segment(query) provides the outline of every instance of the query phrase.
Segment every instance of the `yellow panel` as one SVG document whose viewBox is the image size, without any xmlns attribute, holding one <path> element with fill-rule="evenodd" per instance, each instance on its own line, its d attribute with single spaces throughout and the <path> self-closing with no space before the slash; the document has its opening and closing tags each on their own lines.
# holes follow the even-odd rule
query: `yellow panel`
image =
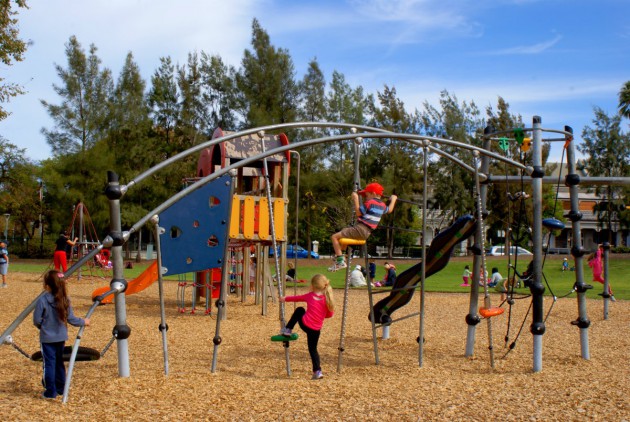
<svg viewBox="0 0 630 422">
<path fill-rule="evenodd" d="M 253 197 L 247 196 L 244 200 L 244 207 L 242 219 L 243 221 L 243 235 L 245 239 L 252 239 L 254 234 L 255 212 L 255 202 Z"/>
<path fill-rule="evenodd" d="M 267 198 L 260 198 L 259 207 L 259 213 L 258 217 L 259 219 L 259 228 L 258 232 L 260 240 L 269 240 L 269 207 Z"/>
<path fill-rule="evenodd" d="M 275 228 L 276 240 L 281 241 L 285 241 L 285 222 L 286 216 L 285 203 L 284 199 L 279 198 L 274 200 L 274 224 Z"/>
<path fill-rule="evenodd" d="M 236 238 L 239 236 L 240 228 L 240 198 L 236 195 L 234 195 L 232 204 L 230 224 L 229 233 L 230 238 Z"/>
</svg>

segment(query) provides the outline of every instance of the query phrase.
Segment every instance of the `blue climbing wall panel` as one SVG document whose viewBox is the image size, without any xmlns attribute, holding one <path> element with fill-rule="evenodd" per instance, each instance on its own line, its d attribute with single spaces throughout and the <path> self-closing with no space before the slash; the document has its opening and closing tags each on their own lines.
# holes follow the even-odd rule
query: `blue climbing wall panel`
<svg viewBox="0 0 630 422">
<path fill-rule="evenodd" d="M 229 213 L 231 177 L 224 175 L 193 192 L 174 204 L 159 215 L 159 225 L 165 229 L 159 240 L 162 250 L 162 265 L 166 270 L 165 275 L 171 275 L 204 270 L 210 268 L 222 267 L 223 255 L 230 219 Z"/>
</svg>

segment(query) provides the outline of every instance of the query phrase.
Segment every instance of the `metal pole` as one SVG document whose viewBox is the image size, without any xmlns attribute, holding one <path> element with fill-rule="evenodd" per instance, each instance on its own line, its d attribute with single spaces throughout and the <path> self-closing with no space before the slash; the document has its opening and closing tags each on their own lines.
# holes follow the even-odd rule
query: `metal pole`
<svg viewBox="0 0 630 422">
<path fill-rule="evenodd" d="M 533 210 L 532 226 L 533 278 L 530 288 L 532 296 L 532 322 L 530 330 L 533 335 L 533 371 L 538 372 L 542 371 L 542 349 L 543 345 L 542 338 L 545 331 L 544 316 L 544 300 L 543 296 L 545 289 L 543 282 L 542 271 L 542 261 L 543 257 L 542 242 L 542 179 L 544 175 L 544 169 L 542 163 L 542 140 L 541 119 L 538 115 L 533 117 L 532 156 L 533 171 L 531 175 Z"/>
<path fill-rule="evenodd" d="M 603 273 L 604 279 L 603 294 L 602 294 L 604 301 L 603 313 L 604 320 L 608 320 L 609 308 L 609 302 L 611 298 L 611 291 L 609 281 L 609 255 L 611 246 L 609 242 L 604 242 L 602 246 L 604 250 L 602 260 L 603 258 Z"/>
<path fill-rule="evenodd" d="M 423 178 L 423 189 L 422 212 L 422 249 L 421 278 L 420 283 L 421 287 L 420 292 L 419 330 L 418 345 L 418 359 L 419 367 L 423 366 L 424 327 L 425 297 L 426 262 L 426 217 L 428 205 L 427 203 L 428 189 L 428 150 L 429 142 L 424 140 L 423 153 L 423 169 L 424 173 Z M 412 292 L 408 292 L 410 295 Z"/>
<path fill-rule="evenodd" d="M 105 193 L 109 200 L 110 220 L 110 235 L 113 240 L 113 244 L 111 250 L 111 258 L 113 266 L 113 277 L 110 283 L 110 287 L 118 292 L 114 295 L 116 324 L 114 328 L 114 334 L 117 339 L 118 361 L 118 371 L 120 377 L 130 377 L 130 372 L 129 362 L 128 339 L 131 331 L 130 327 L 126 324 L 126 302 L 125 291 L 127 287 L 127 282 L 124 278 L 124 268 L 122 252 L 122 246 L 126 240 L 122 232 L 121 224 L 120 199 L 124 194 L 124 190 L 120 187 L 118 175 L 112 171 L 108 171 L 108 184 Z"/>
<path fill-rule="evenodd" d="M 226 305 L 229 273 L 228 266 L 230 265 L 229 258 L 229 219 L 231 215 L 237 172 L 233 170 L 229 173 L 231 177 L 230 184 L 230 188 L 229 201 L 227 213 L 227 220 L 220 223 L 228 225 L 228 228 L 225 233 L 222 269 L 222 273 L 219 297 L 218 301 L 216 303 L 218 309 L 217 312 L 215 335 L 213 338 L 213 352 L 211 372 L 215 374 L 218 357 L 218 348 L 222 340 L 220 334 L 221 321 L 225 318 L 225 309 Z"/>
<path fill-rule="evenodd" d="M 298 242 L 299 226 L 299 209 L 300 187 L 300 177 L 301 161 L 301 157 L 298 151 L 291 150 L 290 153 L 296 155 L 297 159 L 296 168 L 297 166 L 296 175 L 296 189 L 295 222 L 295 246 L 297 249 Z M 298 267 L 298 263 L 297 252 L 294 257 L 294 266 L 296 277 L 297 275 Z M 294 282 L 294 295 L 297 295 L 297 284 L 298 283 Z M 310 245 L 307 245 L 307 250 L 310 250 Z M 294 303 L 294 310 L 295 308 L 295 301 Z"/>
<path fill-rule="evenodd" d="M 571 249 L 571 253 L 574 258 L 575 275 L 576 281 L 574 285 L 577 294 L 578 314 L 578 318 L 571 323 L 580 329 L 580 337 L 581 355 L 583 359 L 590 359 L 588 332 L 590 321 L 587 314 L 586 291 L 593 287 L 585 283 L 584 278 L 583 260 L 584 250 L 582 246 L 582 241 L 581 222 L 583 216 L 579 209 L 579 184 L 582 182 L 576 170 L 575 147 L 572 137 L 566 145 L 568 170 L 565 180 L 565 184 L 569 186 L 570 204 L 570 210 L 568 216 L 572 223 L 573 244 Z M 571 128 L 567 127 L 572 133 Z"/>
<path fill-rule="evenodd" d="M 166 322 L 165 307 L 164 298 L 163 279 L 162 256 L 160 236 L 165 233 L 165 229 L 159 226 L 159 216 L 156 214 L 152 220 L 155 228 L 155 240 L 157 252 L 158 283 L 160 307 L 160 313 L 161 321 L 159 327 L 159 329 L 162 335 L 164 368 L 165 375 L 169 375 L 168 347 L 167 338 L 168 325 Z"/>
</svg>

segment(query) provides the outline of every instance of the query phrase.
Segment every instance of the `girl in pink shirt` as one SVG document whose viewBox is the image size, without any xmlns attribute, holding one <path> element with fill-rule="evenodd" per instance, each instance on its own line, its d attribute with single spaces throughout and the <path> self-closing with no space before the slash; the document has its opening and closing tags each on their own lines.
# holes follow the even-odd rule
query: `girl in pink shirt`
<svg viewBox="0 0 630 422">
<path fill-rule="evenodd" d="M 298 296 L 294 296 L 280 297 L 280 302 L 306 302 L 307 308 L 301 307 L 297 307 L 287 323 L 285 328 L 281 330 L 281 334 L 289 338 L 296 324 L 299 324 L 301 328 L 307 335 L 307 343 L 312 362 L 313 374 L 312 379 L 319 379 L 323 378 L 317 346 L 324 320 L 333 316 L 334 310 L 333 295 L 329 280 L 323 274 L 315 274 L 311 280 L 311 292 Z"/>
</svg>

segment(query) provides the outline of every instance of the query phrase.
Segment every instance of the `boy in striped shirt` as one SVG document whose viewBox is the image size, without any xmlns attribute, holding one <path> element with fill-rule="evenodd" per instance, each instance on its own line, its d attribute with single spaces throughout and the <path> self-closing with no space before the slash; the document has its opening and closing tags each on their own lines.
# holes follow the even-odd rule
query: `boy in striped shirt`
<svg viewBox="0 0 630 422">
<path fill-rule="evenodd" d="M 362 191 L 352 193 L 352 199 L 357 219 L 356 225 L 347 227 L 332 235 L 331 239 L 335 255 L 335 261 L 332 266 L 327 269 L 330 271 L 335 271 L 347 267 L 339 239 L 346 238 L 365 240 L 369 237 L 371 233 L 378 225 L 383 215 L 393 212 L 397 197 L 396 195 L 390 195 L 389 205 L 386 205 L 381 199 L 384 189 L 379 183 L 370 183 Z M 359 194 L 364 198 L 363 205 L 359 200 Z"/>
</svg>

